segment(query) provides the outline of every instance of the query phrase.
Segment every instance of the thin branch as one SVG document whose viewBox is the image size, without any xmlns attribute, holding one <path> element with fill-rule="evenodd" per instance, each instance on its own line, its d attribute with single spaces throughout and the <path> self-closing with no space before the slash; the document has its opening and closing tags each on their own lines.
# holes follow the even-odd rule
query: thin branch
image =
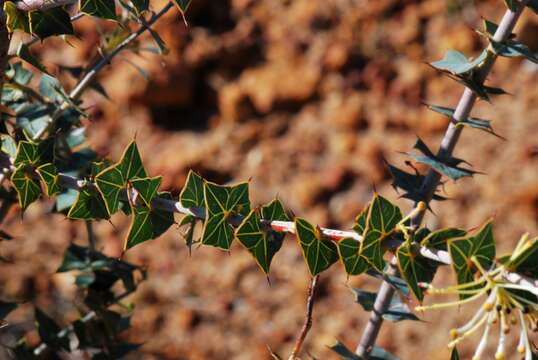
<svg viewBox="0 0 538 360">
<path fill-rule="evenodd" d="M 87 231 L 89 247 L 92 251 L 95 251 L 96 249 L 96 237 L 93 228 L 93 222 L 89 220 L 88 220 L 86 221 L 85 222 Z"/>
<path fill-rule="evenodd" d="M 312 326 L 312 320 L 313 310 L 315 299 L 315 293 L 317 284 L 319 279 L 319 275 L 315 275 L 312 279 L 309 285 L 308 290 L 307 304 L 306 309 L 305 320 L 295 344 L 294 348 L 288 360 L 297 360 L 300 352 L 305 339 Z"/>
<path fill-rule="evenodd" d="M 368 354 L 375 343 L 380 329 L 383 322 L 382 314 L 387 310 L 395 291 L 393 287 L 386 282 L 383 282 L 376 298 L 373 311 L 356 350 L 357 355 L 364 357 Z M 510 36 L 515 25 L 528 0 L 522 0 L 520 6 L 519 11 L 515 12 L 507 10 L 498 28 L 492 39 L 497 42 L 503 42 Z M 438 151 L 437 156 L 441 161 L 448 159 L 452 154 L 461 134 L 462 127 L 458 126 L 451 122 L 447 129 Z M 454 114 L 454 120 L 459 121 L 467 119 L 472 109 L 477 98 L 476 94 L 466 87 L 465 90 L 459 102 Z M 430 169 L 420 189 L 422 195 L 425 202 L 429 203 L 441 180 L 441 174 L 431 169 Z M 496 54 L 492 51 L 488 51 L 488 55 L 479 72 L 477 81 L 481 84 L 485 81 L 496 59 Z M 422 221 L 426 211 L 419 211 L 412 219 L 412 225 L 418 228 Z M 397 261 L 393 258 L 390 271 L 393 275 L 397 273 L 396 265 Z"/>
<path fill-rule="evenodd" d="M 4 5 L 4 0 L 0 0 L 0 96 L 2 92 L 5 74 L 5 71 L 7 67 L 8 53 L 10 41 L 10 38 L 6 24 L 6 16 L 3 9 Z"/>
</svg>

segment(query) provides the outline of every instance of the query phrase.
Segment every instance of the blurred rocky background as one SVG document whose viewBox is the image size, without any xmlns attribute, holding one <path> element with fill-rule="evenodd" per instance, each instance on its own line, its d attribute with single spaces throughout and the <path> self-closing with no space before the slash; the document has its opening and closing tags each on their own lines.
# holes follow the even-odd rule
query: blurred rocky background
<svg viewBox="0 0 538 360">
<path fill-rule="evenodd" d="M 221 183 L 250 179 L 251 200 L 258 205 L 279 196 L 291 212 L 323 226 L 347 229 L 375 189 L 407 210 L 412 205 L 392 189 L 385 161 L 406 169 L 406 154 L 419 137 L 436 150 L 448 120 L 422 106 L 422 102 L 455 107 L 463 87 L 431 69 L 426 63 L 440 59 L 450 47 L 475 57 L 486 44 L 476 32 L 483 17 L 498 22 L 505 9 L 503 1 L 427 0 L 194 0 L 188 15 L 189 29 L 173 11 L 155 26 L 171 51 L 165 56 L 124 53 L 99 78 L 111 100 L 90 92 L 84 99 L 92 116 L 88 129 L 90 145 L 101 155 L 116 159 L 135 135 L 150 175 L 164 175 L 163 187 L 178 195 L 191 168 L 210 180 Z M 273 263 L 269 283 L 247 252 L 235 243 L 230 255 L 208 247 L 194 248 L 191 257 L 178 231 L 172 227 L 163 237 L 130 250 L 125 258 L 148 268 L 149 278 L 129 301 L 136 305 L 131 330 L 125 335 L 129 340 L 145 344 L 129 359 L 271 359 L 267 347 L 287 358 L 303 320 L 307 285 L 310 280 L 295 238 L 289 237 Z M 494 120 L 493 126 L 507 141 L 466 128 L 455 153 L 486 174 L 444 184 L 445 195 L 452 200 L 433 204 L 425 222 L 432 227 L 460 226 L 471 230 L 493 215 L 498 246 L 503 251 L 511 250 L 523 232 L 538 233 L 538 66 L 527 61 L 500 59 L 488 81 L 512 94 L 477 104 L 472 115 Z M 63 252 L 70 242 L 86 244 L 85 224 L 65 220 L 63 216 L 50 214 L 52 202 L 31 205 L 22 222 L 19 210 L 13 208 L 3 228 L 17 238 L 1 244 L 0 254 L 12 263 L 0 263 L 0 284 L 3 295 L 37 304 L 64 323 L 77 317 L 77 310 L 67 301 L 76 298 L 72 275 L 55 275 Z M 353 300 L 348 285 L 374 291 L 379 283 L 366 276 L 347 278 L 342 266 L 338 264 L 322 275 L 312 329 L 305 345 L 304 358 L 336 359 L 327 347 L 337 338 L 353 349 L 369 316 Z M 419 355 L 432 360 L 448 358 L 448 329 L 464 322 L 472 312 L 451 310 L 419 314 L 425 322 L 385 324 L 377 343 L 406 360 Z M 54 38 L 37 47 L 48 67 L 79 64 L 96 55 L 93 51 L 101 33 L 112 25 L 85 18 L 74 25 L 81 38 L 70 38 L 71 47 Z M 95 226 L 100 248 L 110 256 L 119 256 L 129 226 L 126 216 L 115 215 L 111 224 L 103 222 Z M 533 51 L 538 52 L 538 16 L 526 11 L 515 32 Z M 18 322 L 31 324 L 30 305 L 14 313 Z M 460 350 L 463 359 L 469 359 L 478 339 L 472 338 Z M 440 285 L 455 281 L 449 270 L 443 269 L 436 283 Z M 142 45 L 153 46 L 150 38 L 143 39 Z M 145 70 L 144 77 L 131 63 Z M 154 10 L 165 4 L 154 1 Z"/>
</svg>

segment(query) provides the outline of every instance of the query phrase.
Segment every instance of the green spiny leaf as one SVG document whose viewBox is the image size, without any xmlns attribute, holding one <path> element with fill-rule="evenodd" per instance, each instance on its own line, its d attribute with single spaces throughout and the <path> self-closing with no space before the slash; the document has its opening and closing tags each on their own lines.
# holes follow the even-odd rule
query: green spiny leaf
<svg viewBox="0 0 538 360">
<path fill-rule="evenodd" d="M 394 322 L 397 322 L 405 320 L 420 320 L 417 316 L 413 314 L 407 305 L 403 302 L 398 294 L 395 294 L 391 300 L 389 307 L 382 316 L 386 320 Z M 350 288 L 355 297 L 355 301 L 361 305 L 365 311 L 371 311 L 374 309 L 374 305 L 377 295 L 376 293 L 366 291 L 356 288 Z"/>
<path fill-rule="evenodd" d="M 168 228 L 174 224 L 174 220 L 173 213 L 149 207 L 143 205 L 134 207 L 132 209 L 134 216 L 125 246 L 125 250 L 129 249 L 141 243 L 158 237 L 164 233 Z M 170 193 L 161 193 L 157 196 L 164 198 L 171 199 Z"/>
<path fill-rule="evenodd" d="M 46 186 L 47 194 L 50 198 L 51 197 L 61 192 L 61 188 L 57 183 L 57 178 L 58 172 L 55 165 L 51 163 L 47 163 L 42 165 L 37 168 L 37 172 Z"/>
<path fill-rule="evenodd" d="M 323 239 L 319 228 L 316 228 L 305 220 L 300 218 L 295 218 L 296 235 L 304 257 L 311 275 L 314 276 L 327 269 L 338 260 L 337 250 L 335 244 L 328 240 Z"/>
<path fill-rule="evenodd" d="M 151 203 L 152 199 L 156 196 L 158 189 L 162 181 L 162 177 L 160 175 L 159 177 L 149 178 L 143 178 L 135 179 L 131 180 L 131 184 L 147 207 L 151 207 Z"/>
<path fill-rule="evenodd" d="M 287 221 L 289 220 L 280 201 L 274 199 L 271 203 L 265 206 L 260 210 L 256 209 L 251 211 L 236 230 L 235 235 L 241 244 L 251 253 L 262 270 L 267 274 L 269 270 L 271 262 L 274 256 L 280 249 L 282 245 L 285 233 L 277 232 L 263 226 L 261 222 L 262 217 L 266 221 Z"/>
<path fill-rule="evenodd" d="M 385 264 L 383 257 L 383 248 L 382 243 L 384 239 L 391 235 L 396 226 L 402 219 L 402 214 L 400 209 L 389 201 L 376 193 L 370 205 L 366 225 L 363 234 L 363 240 L 360 247 L 360 254 L 368 259 L 369 263 L 378 271 L 382 272 Z"/>
<path fill-rule="evenodd" d="M 357 355 L 346 347 L 344 344 L 339 341 L 335 341 L 337 342 L 329 347 L 332 351 L 339 355 L 340 358 L 344 360 L 364 360 L 363 358 Z"/>
<path fill-rule="evenodd" d="M 135 8 L 138 12 L 140 14 L 148 10 L 149 6 L 149 0 L 135 0 L 131 2 Z"/>
<path fill-rule="evenodd" d="M 39 149 L 37 144 L 26 141 L 19 141 L 17 148 L 17 154 L 15 158 L 14 165 L 18 166 L 22 164 L 29 164 L 34 165 L 38 163 L 39 159 Z"/>
<path fill-rule="evenodd" d="M 126 183 L 122 175 L 121 171 L 117 165 L 113 165 L 100 172 L 95 178 L 97 188 L 98 188 L 105 202 L 108 214 L 111 215 L 118 211 L 120 202 L 120 197 L 125 188 Z"/>
<path fill-rule="evenodd" d="M 522 246 L 521 250 L 517 250 L 517 255 L 512 255 L 509 260 L 505 266 L 508 271 L 516 272 L 523 275 L 528 276 L 535 278 L 538 277 L 538 238 L 534 238 L 534 239 L 526 241 Z"/>
<path fill-rule="evenodd" d="M 34 175 L 32 168 L 25 164 L 20 164 L 13 173 L 11 179 L 14 187 L 17 192 L 20 206 L 23 211 L 32 203 L 38 199 L 41 194 L 41 190 L 40 185 L 38 180 L 36 179 L 37 175 Z"/>
<path fill-rule="evenodd" d="M 233 186 L 222 186 L 209 182 L 204 182 L 204 195 L 206 211 L 206 220 L 202 236 L 202 243 L 208 245 L 214 246 L 225 250 L 229 250 L 234 237 L 234 228 L 229 222 L 229 217 L 238 215 L 245 216 L 250 212 L 250 204 L 248 196 L 248 183 L 243 183 Z"/>
<path fill-rule="evenodd" d="M 451 356 L 450 360 L 460 360 L 460 358 L 456 347 L 455 347 L 452 349 Z"/>
<path fill-rule="evenodd" d="M 48 72 L 45 66 L 36 58 L 31 54 L 27 45 L 21 42 L 18 47 L 17 50 L 16 55 L 23 60 L 45 73 L 48 74 Z"/>
<path fill-rule="evenodd" d="M 420 242 L 421 246 L 426 247 L 432 248 L 440 250 L 447 250 L 447 242 L 449 239 L 458 238 L 462 237 L 466 235 L 466 231 L 461 229 L 453 228 L 446 228 L 431 233 L 427 236 Z"/>
<path fill-rule="evenodd" d="M 191 170 L 188 175 L 185 185 L 180 194 L 180 199 L 181 205 L 187 208 L 194 207 L 204 207 L 204 181 L 202 177 L 195 172 Z"/>
<path fill-rule="evenodd" d="M 406 241 L 397 249 L 397 257 L 400 270 L 402 276 L 406 281 L 413 293 L 420 302 L 423 302 L 424 294 L 418 283 L 423 282 L 430 283 L 434 277 L 437 267 L 427 259 L 424 258 L 419 255 L 415 254 L 414 248 L 415 244 Z"/>
<path fill-rule="evenodd" d="M 174 2 L 181 12 L 186 12 L 189 7 L 192 0 L 174 0 Z"/>
<path fill-rule="evenodd" d="M 127 148 L 124 153 L 121 160 L 117 165 L 119 170 L 123 176 L 124 182 L 126 182 L 135 178 L 145 178 L 147 177 L 136 142 L 133 141 Z"/>
<path fill-rule="evenodd" d="M 100 193 L 95 189 L 87 186 L 80 189 L 75 202 L 68 212 L 67 217 L 71 219 L 94 220 L 109 219 L 110 215 L 107 211 L 106 205 Z"/>
<path fill-rule="evenodd" d="M 517 12 L 519 8 L 519 1 L 517 0 L 505 0 L 505 3 L 508 8 L 509 9 L 513 12 Z"/>
<path fill-rule="evenodd" d="M 493 263 L 496 251 L 492 228 L 492 220 L 490 220 L 477 231 L 473 235 L 449 240 L 448 245 L 449 252 L 452 260 L 452 266 L 457 276 L 457 280 L 458 284 L 465 284 L 473 281 L 473 275 L 477 269 L 471 260 L 474 256 L 482 267 L 488 270 Z M 461 299 L 469 295 L 460 294 Z"/>
<path fill-rule="evenodd" d="M 368 259 L 360 254 L 360 248 L 361 244 L 356 240 L 352 238 L 344 238 L 337 243 L 337 248 L 340 259 L 344 266 L 346 273 L 350 275 L 359 275 L 363 273 L 369 269 L 369 264 Z"/>
<path fill-rule="evenodd" d="M 43 11 L 29 11 L 30 23 L 30 32 L 36 35 L 40 38 L 43 39 L 50 36 L 59 35 L 71 35 L 75 33 L 68 13 L 61 7 L 56 7 Z"/>
<path fill-rule="evenodd" d="M 105 19 L 113 20 L 117 20 L 116 13 L 115 4 L 114 0 L 81 0 L 80 7 L 80 11 L 89 15 Z M 140 2 L 138 0 L 137 4 Z"/>
</svg>

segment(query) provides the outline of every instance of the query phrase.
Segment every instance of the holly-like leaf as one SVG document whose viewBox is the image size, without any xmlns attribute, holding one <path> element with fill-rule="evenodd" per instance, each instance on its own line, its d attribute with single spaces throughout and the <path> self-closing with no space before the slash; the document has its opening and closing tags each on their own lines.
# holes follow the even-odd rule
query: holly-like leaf
<svg viewBox="0 0 538 360">
<path fill-rule="evenodd" d="M 203 178 L 194 171 L 190 170 L 186 181 L 185 185 L 180 194 L 180 199 L 181 205 L 187 208 L 194 207 L 204 207 L 204 182 Z"/>
<path fill-rule="evenodd" d="M 448 76 L 452 79 L 460 83 L 468 88 L 472 91 L 481 99 L 486 101 L 490 101 L 490 95 L 503 95 L 508 93 L 501 88 L 487 86 L 480 83 L 471 77 L 464 77 L 452 76 L 450 73 Z"/>
<path fill-rule="evenodd" d="M 466 231 L 461 229 L 453 228 L 446 228 L 432 232 L 420 241 L 420 245 L 424 247 L 432 248 L 440 250 L 447 250 L 447 242 L 449 239 L 458 238 L 462 237 L 466 235 Z"/>
<path fill-rule="evenodd" d="M 89 15 L 105 19 L 113 20 L 117 20 L 116 13 L 115 4 L 114 0 L 81 0 L 80 7 L 80 11 Z"/>
<path fill-rule="evenodd" d="M 415 148 L 419 150 L 423 155 L 415 154 L 408 154 L 419 162 L 428 165 L 436 171 L 448 177 L 453 180 L 457 180 L 463 177 L 472 176 L 478 172 L 457 166 L 464 160 L 454 158 L 450 158 L 444 161 L 443 161 L 431 152 L 425 143 L 420 139 L 418 139 Z"/>
<path fill-rule="evenodd" d="M 4 4 L 4 11 L 7 16 L 6 21 L 6 25 L 10 34 L 16 30 L 21 30 L 28 33 L 30 32 L 30 26 L 28 13 L 18 9 L 14 2 L 10 1 L 6 1 Z"/>
<path fill-rule="evenodd" d="M 307 264 L 310 274 L 314 276 L 327 269 L 338 260 L 338 255 L 336 245 L 332 242 L 323 238 L 319 228 L 316 228 L 305 220 L 300 218 L 295 218 L 295 222 L 296 236 L 302 251 L 303 256 Z"/>
<path fill-rule="evenodd" d="M 496 252 L 492 228 L 492 220 L 490 220 L 472 235 L 454 239 L 448 240 L 448 247 L 452 262 L 452 266 L 457 276 L 457 280 L 458 284 L 465 284 L 473 281 L 473 276 L 477 269 L 471 260 L 474 256 L 484 269 L 489 269 L 493 263 Z M 461 299 L 469 296 L 464 294 L 460 294 Z"/>
<path fill-rule="evenodd" d="M 451 356 L 450 360 L 460 360 L 459 354 L 456 347 L 455 347 L 452 349 Z"/>
<path fill-rule="evenodd" d="M 35 319 L 37 324 L 37 328 L 42 341 L 53 349 L 58 351 L 62 349 L 68 351 L 70 350 L 69 342 L 69 338 L 66 336 L 61 337 L 57 335 L 61 331 L 61 327 L 51 318 L 38 308 L 35 308 Z"/>
<path fill-rule="evenodd" d="M 148 10 L 149 6 L 149 0 L 133 0 L 132 3 L 138 13 L 140 14 Z"/>
<path fill-rule="evenodd" d="M 11 177 L 11 181 L 18 195 L 19 203 L 20 207 L 24 212 L 28 206 L 39 198 L 41 194 L 41 189 L 39 181 L 36 178 L 38 174 L 35 174 L 30 166 L 25 164 L 21 164 L 16 168 Z"/>
<path fill-rule="evenodd" d="M 340 358 L 344 360 L 364 360 L 363 358 L 357 355 L 352 351 L 347 348 L 344 344 L 337 340 L 336 343 L 328 347 L 332 350 L 332 351 L 339 355 Z"/>
<path fill-rule="evenodd" d="M 75 33 L 70 19 L 70 15 L 61 7 L 56 7 L 43 11 L 29 11 L 30 23 L 30 32 L 36 35 L 40 38 L 43 39 L 50 36 L 59 35 L 71 35 Z"/>
<path fill-rule="evenodd" d="M 214 246 L 225 250 L 229 250 L 234 236 L 234 227 L 229 223 L 230 217 L 239 215 L 246 216 L 250 211 L 250 203 L 248 195 L 248 183 L 243 183 L 233 186 L 223 186 L 208 182 L 204 182 L 204 194 L 206 213 L 206 220 L 202 236 L 202 244 Z"/>
<path fill-rule="evenodd" d="M 461 75 L 469 72 L 475 69 L 481 65 L 485 60 L 487 56 L 487 51 L 485 50 L 475 59 L 473 61 L 469 61 L 466 56 L 459 52 L 454 50 L 448 50 L 445 55 L 443 59 L 430 64 L 435 68 L 439 70 L 448 72 L 454 75 Z"/>
<path fill-rule="evenodd" d="M 99 191 L 89 186 L 85 186 L 79 191 L 75 202 L 70 209 L 67 215 L 68 218 L 73 219 L 92 220 L 109 219 L 110 217 L 108 211 L 107 213 L 106 205 Z"/>
<path fill-rule="evenodd" d="M 39 149 L 37 144 L 26 141 L 19 141 L 17 148 L 17 154 L 15 158 L 14 165 L 18 166 L 22 164 L 35 165 L 38 163 L 40 158 L 39 153 Z"/>
<path fill-rule="evenodd" d="M 134 179 L 147 177 L 136 143 L 133 141 L 126 149 L 119 163 L 111 166 L 103 170 L 95 176 L 96 184 L 104 199 L 107 207 L 108 213 L 111 215 L 118 211 L 119 207 L 121 194 L 125 189 L 128 182 Z"/>
<path fill-rule="evenodd" d="M 147 207 L 151 207 L 151 202 L 156 195 L 159 187 L 162 181 L 162 176 L 150 178 L 143 178 L 135 179 L 131 180 L 131 184 Z"/>
<path fill-rule="evenodd" d="M 360 254 L 368 259 L 369 263 L 377 270 L 382 272 L 385 264 L 383 257 L 384 252 L 382 244 L 385 239 L 392 234 L 396 226 L 402 219 L 402 214 L 400 209 L 385 198 L 376 193 L 370 205 L 366 223 L 366 227 L 363 232 L 363 240 L 360 247 Z"/>
<path fill-rule="evenodd" d="M 406 241 L 398 248 L 397 253 L 398 264 L 403 278 L 405 279 L 411 290 L 420 303 L 423 301 L 424 295 L 422 288 L 417 283 L 424 282 L 429 283 L 433 280 L 437 267 L 429 260 L 417 254 L 414 250 L 416 244 Z"/>
<path fill-rule="evenodd" d="M 99 173 L 95 178 L 96 185 L 105 202 L 108 214 L 111 215 L 118 211 L 119 207 L 121 194 L 125 189 L 126 183 L 118 166 L 114 165 L 114 166 L 109 167 Z"/>
<path fill-rule="evenodd" d="M 125 250 L 129 249 L 141 243 L 158 237 L 164 233 L 168 228 L 174 224 L 174 220 L 173 213 L 142 205 L 131 208 L 134 215 L 130 230 L 125 245 Z M 161 193 L 157 196 L 168 199 L 172 199 L 169 193 Z"/>
<path fill-rule="evenodd" d="M 517 12 L 519 8 L 519 1 L 517 0 L 505 0 L 505 3 L 508 8 L 509 9 L 513 12 Z"/>
<path fill-rule="evenodd" d="M 495 136 L 500 137 L 499 135 L 495 133 L 491 125 L 491 121 L 472 117 L 467 117 L 466 119 L 457 122 L 489 133 Z M 453 109 L 439 106 L 426 104 L 427 107 L 431 110 L 446 116 L 454 121 L 454 118 L 453 118 L 455 110 Z"/>
<path fill-rule="evenodd" d="M 382 315 L 385 320 L 396 322 L 407 320 L 413 320 L 417 321 L 421 320 L 416 315 L 412 313 L 409 307 L 403 302 L 398 294 L 395 294 L 392 299 L 388 309 Z M 365 311 L 373 311 L 377 293 L 370 292 L 355 288 L 350 288 L 355 297 L 355 301 L 361 305 Z"/>
<path fill-rule="evenodd" d="M 393 180 L 391 185 L 398 193 L 398 188 L 404 191 L 403 197 L 414 201 L 419 202 L 424 200 L 424 195 L 420 192 L 420 188 L 423 182 L 425 177 L 417 173 L 413 174 L 407 172 L 396 167 L 392 165 L 388 164 L 389 171 L 391 175 Z M 438 194 L 436 189 L 435 193 L 434 193 L 432 198 L 433 200 L 442 201 L 446 200 L 446 198 Z"/>
<path fill-rule="evenodd" d="M 289 220 L 281 203 L 279 200 L 274 200 L 267 205 L 262 207 L 261 210 L 256 209 L 251 211 L 236 230 L 235 235 L 241 244 L 251 253 L 262 270 L 268 275 L 271 262 L 274 256 L 281 248 L 285 234 L 281 232 L 277 232 L 261 224 L 261 220 L 268 221 L 287 221 Z"/>
<path fill-rule="evenodd" d="M 57 178 L 58 172 L 55 165 L 51 163 L 47 163 L 42 165 L 37 168 L 37 172 L 46 186 L 47 194 L 50 198 L 51 197 L 61 192 L 61 188 L 57 183 Z"/>
<path fill-rule="evenodd" d="M 346 273 L 350 275 L 359 275 L 363 273 L 369 269 L 369 263 L 367 258 L 360 254 L 360 248 L 361 244 L 356 239 L 350 238 L 344 238 L 337 243 L 337 246 L 339 257 L 344 266 Z"/>
</svg>

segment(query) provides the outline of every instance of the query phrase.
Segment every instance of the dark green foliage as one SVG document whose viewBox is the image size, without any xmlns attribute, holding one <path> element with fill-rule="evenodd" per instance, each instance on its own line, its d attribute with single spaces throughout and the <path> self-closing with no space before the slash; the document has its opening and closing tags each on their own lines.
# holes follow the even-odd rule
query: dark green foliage
<svg viewBox="0 0 538 360">
<path fill-rule="evenodd" d="M 337 250 L 335 244 L 328 240 L 323 238 L 320 229 L 315 227 L 302 218 L 295 218 L 295 223 L 296 235 L 309 271 L 312 276 L 314 276 L 327 269 L 338 260 Z"/>
<path fill-rule="evenodd" d="M 81 0 L 80 5 L 80 11 L 87 14 L 91 16 L 112 20 L 116 20 L 116 15 L 115 4 L 114 0 Z"/>
<path fill-rule="evenodd" d="M 403 277 L 411 290 L 420 303 L 424 298 L 424 293 L 418 283 L 422 282 L 429 283 L 431 282 L 436 272 L 437 266 L 429 260 L 417 254 L 416 253 L 416 247 L 414 243 L 406 241 L 397 249 L 397 255 L 398 263 L 402 277 Z"/>
<path fill-rule="evenodd" d="M 390 321 L 397 322 L 405 320 L 420 320 L 417 316 L 413 314 L 407 305 L 401 299 L 397 293 L 391 300 L 389 307 L 386 312 L 382 315 L 384 319 Z M 377 295 L 376 293 L 365 291 L 361 289 L 355 288 L 351 288 L 355 298 L 355 301 L 360 304 L 365 311 L 372 311 Z"/>
<path fill-rule="evenodd" d="M 472 117 L 469 117 L 461 121 L 455 123 L 466 125 L 477 129 L 482 130 L 498 137 L 501 137 L 495 133 L 491 125 L 491 121 Z M 446 116 L 455 121 L 453 117 L 455 110 L 450 108 L 443 107 L 434 105 L 426 105 L 431 110 Z"/>
</svg>

